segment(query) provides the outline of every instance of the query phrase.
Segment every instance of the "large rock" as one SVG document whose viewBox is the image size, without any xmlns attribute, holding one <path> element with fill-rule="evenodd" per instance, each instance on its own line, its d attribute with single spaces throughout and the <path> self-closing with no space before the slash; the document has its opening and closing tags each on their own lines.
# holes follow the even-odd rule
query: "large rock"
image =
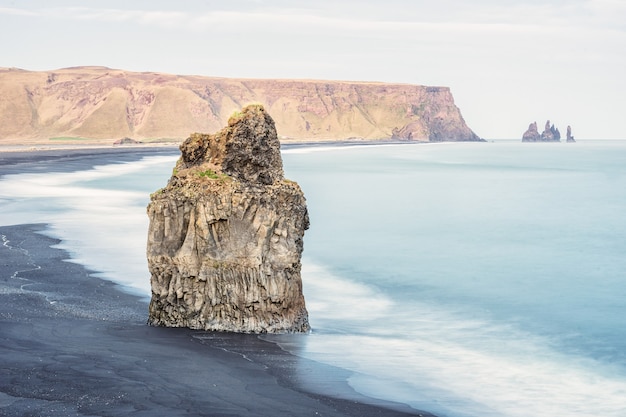
<svg viewBox="0 0 626 417">
<path fill-rule="evenodd" d="M 551 125 L 549 119 L 545 125 L 544 131 L 540 134 L 538 131 L 537 123 L 535 122 L 531 123 L 526 131 L 522 136 L 522 142 L 559 142 L 561 137 L 559 129 L 555 128 L 554 124 Z"/>
<path fill-rule="evenodd" d="M 566 141 L 569 142 L 575 142 L 574 136 L 572 135 L 571 126 L 568 125 L 567 127 L 566 136 Z"/>
<path fill-rule="evenodd" d="M 537 123 L 533 121 L 529 126 L 526 132 L 523 133 L 522 140 L 524 142 L 534 142 L 539 141 L 541 140 L 541 136 L 538 131 Z"/>
<path fill-rule="evenodd" d="M 150 221 L 147 250 L 152 292 L 148 323 L 153 325 L 224 331 L 261 333 L 268 332 L 303 332 L 309 330 L 308 316 L 305 306 L 300 273 L 304 231 L 310 226 L 304 195 L 297 184 L 284 178 L 280 148 L 273 120 L 260 105 L 246 107 L 230 119 L 227 127 L 215 134 L 192 134 L 180 147 L 182 154 L 166 187 L 152 194 L 148 210 Z"/>
<path fill-rule="evenodd" d="M 544 131 L 542 132 L 541 136 L 541 140 L 544 141 L 548 142 L 555 141 L 560 141 L 560 137 L 561 137 L 559 130 L 555 126 L 554 124 L 551 125 L 549 120 L 548 120 L 545 125 Z"/>
</svg>

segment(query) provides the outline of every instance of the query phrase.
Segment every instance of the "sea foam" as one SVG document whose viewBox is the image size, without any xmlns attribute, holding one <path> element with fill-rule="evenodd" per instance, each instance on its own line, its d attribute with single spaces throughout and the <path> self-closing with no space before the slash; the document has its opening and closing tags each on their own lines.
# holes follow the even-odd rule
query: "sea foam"
<svg viewBox="0 0 626 417">
<path fill-rule="evenodd" d="M 149 198 L 149 193 L 140 189 L 157 189 L 167 183 L 167 171 L 162 168 L 166 164 L 172 165 L 176 158 L 171 156 L 145 157 L 138 162 L 98 166 L 84 171 L 63 173 L 27 174 L 8 175 L 0 180 L 0 195 L 4 199 L 1 211 L 3 224 L 49 223 L 48 235 L 61 239 L 59 247 L 68 251 L 72 261 L 80 263 L 93 270 L 100 276 L 122 284 L 126 290 L 147 297 L 151 294 L 145 251 L 148 220 L 145 211 Z M 151 175 L 150 168 L 160 167 L 156 175 Z M 110 184 L 122 180 L 116 186 Z"/>
</svg>

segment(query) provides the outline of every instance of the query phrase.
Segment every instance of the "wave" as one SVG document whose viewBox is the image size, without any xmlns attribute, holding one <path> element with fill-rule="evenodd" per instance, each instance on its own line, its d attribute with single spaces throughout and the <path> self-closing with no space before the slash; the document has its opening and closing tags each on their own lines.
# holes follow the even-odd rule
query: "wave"
<svg viewBox="0 0 626 417">
<path fill-rule="evenodd" d="M 585 357 L 560 352 L 551 339 L 520 330 L 513 324 L 499 324 L 489 321 L 489 314 L 468 310 L 452 311 L 434 303 L 413 302 L 407 305 L 371 285 L 365 285 L 347 279 L 310 260 L 305 260 L 303 267 L 305 295 L 312 320 L 313 332 L 306 340 L 304 349 L 292 352 L 320 362 L 332 364 L 355 372 L 348 382 L 358 391 L 368 396 L 405 403 L 417 408 L 455 417 L 476 416 L 497 416 L 520 417 L 530 415 L 573 416 L 624 416 L 626 409 L 626 382 L 617 367 Z M 289 343 L 283 339 L 283 347 L 290 351 Z"/>
<path fill-rule="evenodd" d="M 0 211 L 4 224 L 49 223 L 48 235 L 60 239 L 59 247 L 69 252 L 73 262 L 78 262 L 93 270 L 98 271 L 97 275 L 122 284 L 127 291 L 146 297 L 150 295 L 150 286 L 145 249 L 148 224 L 145 208 L 149 201 L 149 194 L 167 182 L 166 170 L 160 175 L 148 177 L 140 173 L 148 169 L 173 162 L 176 158 L 169 156 L 153 156 L 136 162 L 98 166 L 88 170 L 64 173 L 45 173 L 6 175 L 0 182 L 0 194 L 5 201 Z M 141 178 L 143 190 L 127 190 L 95 184 L 99 181 L 119 178 L 128 184 L 132 184 L 133 175 Z"/>
</svg>

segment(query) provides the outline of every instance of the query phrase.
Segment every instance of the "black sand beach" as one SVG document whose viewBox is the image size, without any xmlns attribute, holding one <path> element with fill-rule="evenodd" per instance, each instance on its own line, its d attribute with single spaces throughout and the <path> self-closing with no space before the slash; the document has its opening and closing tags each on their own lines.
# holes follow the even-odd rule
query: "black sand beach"
<svg viewBox="0 0 626 417">
<path fill-rule="evenodd" d="M 0 218 L 0 409 L 1 416 L 354 416 L 380 416 L 425 415 L 404 405 L 385 402 L 356 394 L 346 383 L 347 371 L 303 359 L 285 352 L 276 345 L 253 335 L 202 332 L 186 329 L 155 328 L 146 325 L 147 301 L 123 291 L 114 283 L 97 278 L 80 265 L 68 261 L 67 252 L 51 247 L 59 241 L 44 235 L 45 225 L 3 225 Z M 21 172 L 71 171 L 113 161 L 137 160 L 146 153 L 172 152 L 177 150 L 152 148 L 135 152 L 79 151 L 63 151 L 61 156 L 38 152 L 0 154 L 0 175 Z M 314 392 L 307 390 L 311 385 L 324 388 Z"/>
<path fill-rule="evenodd" d="M 168 155 L 177 155 L 181 152 L 174 146 L 138 146 L 136 147 L 110 147 L 69 149 L 21 150 L 4 151 L 0 146 L 0 176 L 8 174 L 45 172 L 69 172 L 89 169 L 94 166 L 112 163 L 121 163 L 135 161 L 147 156 Z"/>
</svg>

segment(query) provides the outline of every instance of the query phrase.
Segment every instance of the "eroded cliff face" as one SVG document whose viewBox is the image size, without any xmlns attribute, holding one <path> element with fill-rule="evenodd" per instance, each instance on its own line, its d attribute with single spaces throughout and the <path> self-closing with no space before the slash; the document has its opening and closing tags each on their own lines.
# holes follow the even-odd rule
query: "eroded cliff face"
<svg viewBox="0 0 626 417">
<path fill-rule="evenodd" d="M 46 72 L 34 72 L 15 69 L 0 69 L 0 141 L 45 141 L 59 137 L 80 137 L 112 142 L 118 138 L 128 137 L 138 140 L 168 139 L 183 140 L 192 131 L 208 132 L 216 131 L 226 124 L 230 114 L 249 103 L 260 103 L 273 115 L 282 139 L 304 140 L 383 139 L 426 141 L 472 141 L 480 139 L 466 124 L 449 88 L 387 83 L 301 80 L 233 79 L 132 72 L 101 67 L 78 67 Z"/>
<path fill-rule="evenodd" d="M 226 128 L 213 135 L 193 134 L 181 146 L 181 156 L 166 187 L 152 194 L 148 210 L 150 221 L 147 250 L 152 292 L 148 323 L 152 325 L 223 331 L 263 333 L 268 332 L 303 332 L 309 329 L 300 273 L 304 231 L 310 226 L 304 195 L 297 184 L 284 178 L 280 148 L 273 120 L 261 105 L 247 107 L 230 119 Z"/>
</svg>

